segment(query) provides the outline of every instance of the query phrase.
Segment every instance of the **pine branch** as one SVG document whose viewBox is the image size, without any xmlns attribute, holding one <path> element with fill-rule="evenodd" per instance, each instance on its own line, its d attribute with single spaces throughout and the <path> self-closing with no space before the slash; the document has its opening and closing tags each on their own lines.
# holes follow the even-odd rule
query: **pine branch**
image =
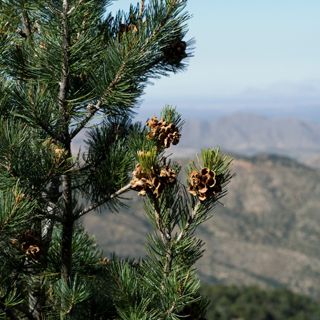
<svg viewBox="0 0 320 320">
<path fill-rule="evenodd" d="M 168 231 L 163 225 L 161 217 L 161 211 L 158 200 L 154 195 L 150 193 L 150 198 L 151 196 L 154 207 L 155 211 L 154 210 L 155 215 L 155 219 L 157 227 L 161 235 L 162 240 L 164 244 L 167 244 L 171 239 L 171 235 Z"/>
<path fill-rule="evenodd" d="M 99 266 L 100 255 L 77 235 L 76 220 L 103 205 L 116 206 L 121 200 L 121 195 L 130 190 L 132 186 L 128 183 L 128 172 L 132 169 L 135 150 L 153 145 L 141 130 L 132 129 L 131 123 L 124 122 L 118 125 L 118 117 L 130 118 L 132 109 L 141 95 L 150 78 L 166 75 L 179 69 L 182 64 L 172 62 L 166 48 L 171 46 L 172 42 L 185 36 L 185 22 L 188 16 L 184 11 L 186 0 L 152 0 L 147 7 L 145 0 L 139 0 L 139 5 L 131 7 L 129 14 L 120 13 L 116 16 L 101 20 L 104 9 L 113 0 L 91 1 L 79 1 L 63 0 L 46 2 L 3 1 L 8 13 L 3 17 L 12 17 L 13 40 L 5 38 L 3 54 L 0 58 L 4 77 L 12 78 L 13 94 L 0 100 L 4 109 L 13 110 L 13 125 L 21 118 L 27 123 L 26 128 L 37 127 L 21 135 L 14 134 L 22 129 L 15 125 L 7 139 L 0 143 L 4 161 L 0 166 L 5 181 L 0 184 L 4 187 L 15 180 L 11 175 L 19 175 L 27 190 L 26 203 L 35 200 L 35 208 L 25 213 L 23 209 L 6 231 L 17 239 L 17 247 L 7 248 L 8 254 L 4 270 L 17 270 L 15 260 L 24 255 L 24 265 L 17 271 L 17 279 L 8 278 L 8 286 L 18 288 L 19 296 L 24 302 L 15 306 L 1 296 L 0 300 L 13 314 L 2 312 L 9 319 L 35 319 L 51 316 L 51 311 L 63 317 L 86 318 L 102 317 L 110 319 L 125 315 L 139 319 L 179 318 L 186 315 L 180 310 L 192 300 L 195 290 L 189 278 L 188 273 L 199 254 L 200 244 L 190 236 L 205 217 L 206 210 L 191 209 L 178 188 L 169 188 L 164 196 L 150 198 L 148 214 L 155 228 L 155 235 L 150 237 L 150 260 L 146 261 L 146 268 L 152 266 L 143 275 L 148 281 L 140 282 L 140 265 L 130 265 L 127 272 L 120 273 L 127 304 L 122 307 L 117 298 L 122 292 L 113 292 L 109 269 Z M 88 157 L 72 159 L 71 142 L 80 132 L 91 124 L 99 114 L 104 115 L 104 122 L 100 124 L 101 132 L 93 133 L 89 142 Z M 20 250 L 20 232 L 32 228 L 41 241 L 41 256 L 36 257 Z M 84 191 L 92 201 L 78 211 L 74 195 Z M 43 144 L 54 139 L 61 154 Z M 19 158 L 33 161 L 32 166 L 26 168 Z M 43 283 L 33 282 L 33 276 L 43 278 Z M 57 280 L 62 285 L 55 288 L 51 284 Z M 108 291 L 100 295 L 100 286 Z M 124 19 L 125 32 L 120 29 Z M 36 32 L 38 23 L 42 31 Z M 28 186 L 35 186 L 30 193 Z M 18 25 L 20 35 L 15 33 Z M 17 18 L 11 12 L 18 12 Z M 23 81 L 17 80 L 22 75 Z"/>
<path fill-rule="evenodd" d="M 131 189 L 131 185 L 130 183 L 128 184 L 111 195 L 95 203 L 81 211 L 78 215 L 77 218 L 79 218 L 92 211 L 96 209 L 108 201 L 115 198 L 120 195 L 130 190 Z"/>
<path fill-rule="evenodd" d="M 69 46 L 70 38 L 68 24 L 68 11 L 69 9 L 68 0 L 63 0 L 62 26 L 63 34 L 63 46 L 62 44 L 63 52 L 63 57 L 62 70 L 61 79 L 59 85 L 59 92 L 58 99 L 60 110 L 64 116 L 65 126 L 65 130 L 66 130 L 69 118 L 67 107 L 67 102 L 66 100 L 67 96 L 69 72 Z M 64 139 L 67 139 L 67 136 L 64 136 Z"/>
<path fill-rule="evenodd" d="M 164 271 L 165 275 L 167 275 L 168 276 L 171 271 L 172 267 L 173 258 L 172 253 L 172 243 L 170 243 L 170 245 L 168 249 L 167 250 L 166 257 L 166 261 L 164 267 Z"/>
<path fill-rule="evenodd" d="M 91 109 L 90 110 L 86 116 L 79 124 L 75 130 L 71 133 L 71 139 L 73 139 L 90 121 L 100 109 L 100 108 L 102 104 L 102 98 L 100 98 L 95 105 L 88 105 L 87 109 Z M 104 95 L 109 95 L 107 94 L 111 93 L 114 88 L 122 78 L 123 74 L 126 65 L 125 58 L 124 61 L 121 65 L 115 77 L 108 87 L 107 88 Z"/>
<path fill-rule="evenodd" d="M 187 222 L 183 229 L 182 229 L 177 237 L 176 242 L 179 242 L 189 230 L 190 227 L 194 221 L 201 204 L 199 201 L 195 206 L 191 213 Z"/>
<path fill-rule="evenodd" d="M 41 121 L 42 120 L 38 118 L 37 121 L 37 123 L 45 133 L 47 133 L 51 138 L 60 142 L 63 142 L 63 138 L 62 140 L 61 137 L 56 134 L 49 126 L 50 125 L 46 125 Z"/>
<path fill-rule="evenodd" d="M 64 146 L 67 151 L 67 158 L 71 157 L 71 141 L 69 133 L 69 123 L 70 115 L 68 109 L 67 95 L 69 78 L 69 54 L 70 38 L 68 22 L 68 17 L 69 5 L 68 0 L 63 0 L 62 25 L 63 37 L 62 41 L 63 55 L 62 71 L 58 100 L 61 113 L 62 112 L 64 120 L 64 129 L 63 136 Z M 74 219 L 73 215 L 72 196 L 72 182 L 70 173 L 67 173 L 62 176 L 62 181 L 63 197 L 65 206 L 64 211 L 61 249 L 62 261 L 61 273 L 65 281 L 69 284 L 72 268 L 72 240 Z"/>
<path fill-rule="evenodd" d="M 145 74 L 148 76 L 146 78 L 150 77 L 154 73 L 155 67 L 162 63 L 160 57 L 149 57 L 147 53 L 151 52 L 153 51 L 148 49 L 152 46 L 156 44 L 158 40 L 158 35 L 167 27 L 167 23 L 172 16 L 176 8 L 181 4 L 173 2 L 172 4 L 168 4 L 168 8 L 167 13 L 163 20 L 155 29 L 150 36 L 146 38 L 144 43 L 141 46 L 139 52 L 135 46 L 129 47 L 124 58 L 122 63 L 119 68 L 114 78 L 108 86 L 102 96 L 111 96 L 114 92 L 115 87 L 119 84 L 124 77 L 128 62 L 133 61 L 132 56 L 135 55 L 140 58 L 143 57 L 143 61 L 148 63 L 144 70 L 138 69 L 138 77 L 140 74 Z M 71 140 L 92 120 L 95 115 L 101 108 L 103 102 L 103 98 L 99 97 L 95 105 L 89 104 L 87 107 L 89 110 L 86 116 L 71 133 Z M 145 9 L 145 1 L 141 0 L 139 16 L 141 19 Z M 140 79 L 135 81 L 141 81 Z"/>
<path fill-rule="evenodd" d="M 1 302 L 2 298 L 0 301 L 0 309 L 2 309 L 6 315 L 7 318 L 8 316 L 8 319 L 15 320 L 19 320 L 18 318 L 12 310 L 6 307 L 5 303 L 2 300 Z"/>
<path fill-rule="evenodd" d="M 172 253 L 172 238 L 171 231 L 166 228 L 163 223 L 161 213 L 161 209 L 159 204 L 159 200 L 151 193 L 148 194 L 151 199 L 154 209 L 155 220 L 157 228 L 160 233 L 161 239 L 165 248 L 166 248 L 165 257 L 165 262 L 163 266 L 163 271 L 166 277 L 170 274 L 172 267 L 173 258 Z M 164 284 L 163 282 L 161 285 L 162 289 L 165 289 Z"/>
<path fill-rule="evenodd" d="M 24 33 L 27 38 L 31 37 L 32 33 L 31 25 L 29 16 L 26 10 L 23 10 L 22 17 L 22 21 L 24 28 L 23 33 L 24 31 Z"/>
</svg>

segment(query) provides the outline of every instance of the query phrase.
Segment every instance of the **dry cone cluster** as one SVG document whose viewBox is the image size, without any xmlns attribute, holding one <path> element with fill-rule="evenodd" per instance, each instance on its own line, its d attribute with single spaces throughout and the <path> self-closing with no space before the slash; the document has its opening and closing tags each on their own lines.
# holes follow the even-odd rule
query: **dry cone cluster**
<svg viewBox="0 0 320 320">
<path fill-rule="evenodd" d="M 131 31 L 135 33 L 136 31 L 137 33 L 138 29 L 137 25 L 136 25 L 132 23 L 128 24 L 122 24 L 124 23 L 120 24 L 119 29 L 119 34 L 120 38 L 124 33 L 132 32 Z"/>
<path fill-rule="evenodd" d="M 39 259 L 41 253 L 40 246 L 41 248 L 40 242 L 40 238 L 35 235 L 34 231 L 30 230 L 28 230 L 17 239 L 11 239 L 11 244 L 18 247 L 25 255 L 31 258 L 36 260 Z"/>
<path fill-rule="evenodd" d="M 161 168 L 151 170 L 150 172 L 144 172 L 140 164 L 137 164 L 135 169 L 133 172 L 133 176 L 131 182 L 131 188 L 139 192 L 139 195 L 145 196 L 148 192 L 153 194 L 157 199 L 161 195 L 161 191 L 162 192 L 166 185 L 175 183 L 176 179 L 176 175 L 175 171 L 168 166 L 165 166 Z"/>
<path fill-rule="evenodd" d="M 158 147 L 162 147 L 169 148 L 171 144 L 175 145 L 179 143 L 180 138 L 181 134 L 180 134 L 178 129 L 175 124 L 171 123 L 167 123 L 164 119 L 158 120 L 158 118 L 154 116 L 149 120 L 146 123 L 150 130 L 147 137 L 151 140 L 155 140 L 157 142 L 158 146 Z"/>
<path fill-rule="evenodd" d="M 65 157 L 67 153 L 65 149 L 57 144 L 53 139 L 49 138 L 43 142 L 43 145 L 52 151 L 54 156 L 54 159 L 56 163 L 60 163 Z"/>
<path fill-rule="evenodd" d="M 200 172 L 194 169 L 189 175 L 189 192 L 193 195 L 198 197 L 200 201 L 204 201 L 209 198 L 215 196 L 222 191 L 221 180 L 220 176 L 216 176 L 215 172 L 207 168 L 203 168 Z"/>
</svg>

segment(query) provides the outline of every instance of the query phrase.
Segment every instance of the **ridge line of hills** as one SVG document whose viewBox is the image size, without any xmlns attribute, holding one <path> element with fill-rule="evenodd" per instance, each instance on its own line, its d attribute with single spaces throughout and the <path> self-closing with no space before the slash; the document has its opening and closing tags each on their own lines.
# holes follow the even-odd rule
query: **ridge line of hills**
<svg viewBox="0 0 320 320">
<path fill-rule="evenodd" d="M 217 118 L 213 120 L 203 120 L 195 119 L 186 121 L 185 125 L 183 129 L 181 142 L 175 150 L 180 158 L 184 153 L 188 156 L 200 149 L 204 147 L 217 146 L 222 146 L 224 150 L 227 150 L 233 153 L 250 156 L 261 153 L 284 155 L 298 160 L 301 162 L 313 167 L 320 167 L 320 124 L 315 122 L 303 120 L 295 118 L 274 117 L 270 117 L 246 113 L 236 113 L 226 116 Z"/>
</svg>

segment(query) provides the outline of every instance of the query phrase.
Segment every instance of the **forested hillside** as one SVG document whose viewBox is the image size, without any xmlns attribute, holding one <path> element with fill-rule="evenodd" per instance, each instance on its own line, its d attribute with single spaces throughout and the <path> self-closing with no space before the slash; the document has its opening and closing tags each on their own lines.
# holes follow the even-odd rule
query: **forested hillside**
<svg viewBox="0 0 320 320">
<path fill-rule="evenodd" d="M 217 286 L 212 286 L 204 285 L 202 289 L 202 294 L 206 296 L 210 301 L 207 316 L 209 320 L 229 320 L 233 319 L 250 320 L 318 320 L 320 317 L 320 307 L 317 302 L 305 296 L 295 294 L 285 289 L 263 290 L 255 287 Z"/>
</svg>

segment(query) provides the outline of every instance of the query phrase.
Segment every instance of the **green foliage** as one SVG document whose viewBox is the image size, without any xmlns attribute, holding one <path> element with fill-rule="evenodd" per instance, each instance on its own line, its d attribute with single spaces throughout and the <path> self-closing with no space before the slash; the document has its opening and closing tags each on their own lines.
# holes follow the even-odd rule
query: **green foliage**
<svg viewBox="0 0 320 320">
<path fill-rule="evenodd" d="M 130 311 L 133 315 L 138 310 L 147 310 L 159 313 L 158 318 L 163 319 L 179 319 L 184 317 L 192 319 L 204 319 L 206 303 L 199 294 L 199 282 L 195 274 L 194 265 L 203 253 L 203 242 L 194 236 L 195 228 L 210 216 L 210 211 L 218 198 L 213 196 L 208 198 L 204 205 L 199 200 L 189 194 L 184 184 L 178 182 L 171 184 L 167 184 L 162 190 L 160 177 L 156 175 L 154 169 L 157 164 L 164 172 L 168 172 L 166 158 L 159 149 L 154 148 L 150 150 L 140 150 L 137 159 L 141 168 L 152 177 L 141 175 L 140 168 L 135 170 L 135 179 L 140 179 L 142 187 L 146 182 L 145 203 L 145 211 L 154 229 L 148 236 L 146 246 L 148 256 L 140 263 L 134 266 L 135 270 L 130 270 L 130 263 L 122 265 L 121 272 L 114 272 L 122 275 L 118 280 L 122 288 L 115 291 L 125 293 L 121 300 L 123 304 L 119 305 L 119 312 L 124 313 L 126 309 L 124 306 L 133 304 L 138 308 Z M 225 159 L 219 150 L 208 150 L 207 154 L 214 154 L 216 162 L 211 164 L 219 169 L 219 174 L 223 175 L 225 185 L 230 178 L 229 169 L 230 162 L 223 166 L 221 159 Z M 168 120 L 179 121 L 180 117 L 173 109 L 166 108 L 163 112 Z M 159 193 L 151 192 L 148 188 L 153 184 L 158 184 Z M 170 161 L 169 165 L 178 176 L 180 168 Z M 192 313 L 192 310 L 197 310 L 197 314 Z"/>
<path fill-rule="evenodd" d="M 26 195 L 19 189 L 18 183 L 12 190 L 2 191 L 0 193 L 0 233 L 2 236 L 12 232 L 13 229 L 15 234 L 17 231 L 25 229 L 29 221 L 36 218 L 36 203 L 26 199 Z"/>
<path fill-rule="evenodd" d="M 62 231 L 55 227 L 52 238 L 52 243 L 48 255 L 48 260 L 47 273 L 44 278 L 51 302 L 50 313 L 55 314 L 59 314 L 67 319 L 109 319 L 115 312 L 110 288 L 112 284 L 108 265 L 103 261 L 101 251 L 97 248 L 94 239 L 87 234 L 82 228 L 77 228 L 73 235 L 72 249 L 73 255 L 72 259 L 73 263 L 73 279 L 71 284 L 60 278 L 61 258 L 61 240 Z M 61 309 L 61 303 L 63 303 L 63 308 Z"/>
<path fill-rule="evenodd" d="M 85 177 L 81 188 L 84 196 L 88 195 L 88 189 L 92 201 L 99 201 L 105 199 L 110 199 L 110 196 L 119 189 L 125 186 L 129 181 L 129 172 L 133 170 L 133 163 L 134 157 L 130 148 L 129 139 L 134 129 L 130 122 L 127 118 L 111 117 L 102 126 L 92 129 L 88 134 L 88 138 L 86 141 L 87 148 L 88 150 L 84 157 L 85 164 L 81 173 L 80 177 Z M 108 201 L 106 204 L 114 208 L 121 203 L 115 199 L 112 201 Z"/>
<path fill-rule="evenodd" d="M 78 277 L 74 277 L 72 281 L 71 286 L 63 280 L 65 279 L 59 279 L 54 285 L 52 289 L 52 295 L 55 296 L 62 297 L 62 302 L 59 301 L 57 306 L 54 307 L 60 315 L 61 318 L 66 318 L 67 315 L 71 315 L 74 311 L 75 306 L 88 299 L 89 297 L 89 293 L 87 289 L 86 283 L 79 283 Z"/>
<path fill-rule="evenodd" d="M 175 125 L 178 129 L 180 132 L 184 123 L 182 119 L 180 114 L 175 110 L 177 109 L 169 105 L 166 105 L 161 112 L 161 118 L 163 118 L 167 123 L 171 123 Z"/>
<path fill-rule="evenodd" d="M 317 302 L 307 297 L 293 293 L 285 289 L 262 290 L 256 287 L 239 287 L 233 286 L 229 287 L 223 286 L 214 286 L 204 285 L 201 290 L 202 294 L 208 297 L 211 301 L 207 314 L 208 320 L 252 319 L 261 320 L 315 320 L 320 318 L 320 308 Z"/>
<path fill-rule="evenodd" d="M 178 143 L 183 122 L 174 107 L 166 106 L 161 115 L 165 122 L 156 142 L 146 126 L 132 123 L 133 111 L 147 84 L 153 79 L 182 70 L 185 66 L 185 58 L 191 55 L 191 41 L 184 41 L 187 32 L 186 23 L 189 17 L 184 0 L 150 0 L 143 9 L 143 2 L 130 6 L 128 13 L 120 11 L 113 16 L 108 11 L 112 1 L 102 0 L 77 0 L 27 1 L 3 0 L 0 8 L 0 257 L 3 262 L 0 268 L 0 313 L 10 319 L 202 319 L 206 309 L 206 301 L 201 298 L 194 265 L 203 253 L 203 243 L 193 235 L 196 227 L 210 216 L 210 211 L 219 197 L 210 196 L 203 205 L 178 179 L 180 167 L 166 158 L 165 147 Z M 145 195 L 146 213 L 154 227 L 146 242 L 147 256 L 137 263 L 112 257 L 103 259 L 93 240 L 81 227 L 80 217 L 104 206 L 117 210 L 122 203 L 122 193 L 140 188 L 139 195 Z M 215 154 L 210 163 L 222 178 L 223 188 L 229 179 L 229 162 L 217 151 L 208 150 L 206 154 Z M 78 154 L 73 151 L 75 139 L 87 134 L 87 138 Z"/>
<path fill-rule="evenodd" d="M 19 306 L 23 301 L 18 294 L 15 289 L 11 290 L 8 289 L 7 291 L 0 292 L 0 309 L 1 307 L 0 315 L 0 319 L 6 319 L 11 316 L 11 312 L 9 310 L 13 309 Z"/>
</svg>

